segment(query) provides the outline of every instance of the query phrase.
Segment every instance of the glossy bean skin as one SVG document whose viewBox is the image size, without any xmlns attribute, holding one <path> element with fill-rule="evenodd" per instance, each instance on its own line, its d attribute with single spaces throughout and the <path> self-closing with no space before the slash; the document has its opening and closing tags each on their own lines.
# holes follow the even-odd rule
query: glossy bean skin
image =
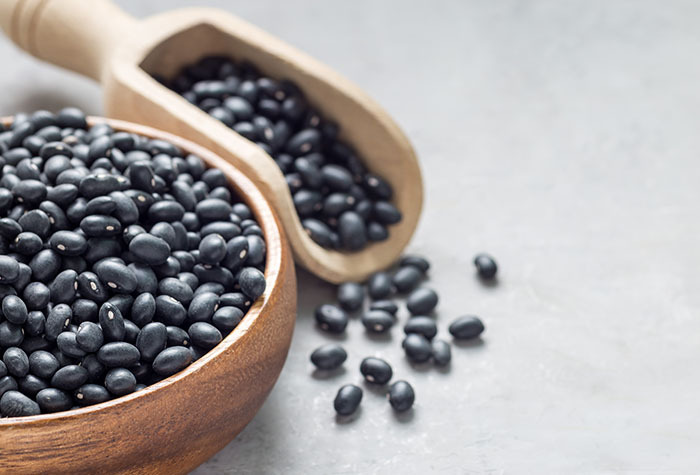
<svg viewBox="0 0 700 475">
<path fill-rule="evenodd" d="M 477 270 L 479 277 L 485 280 L 491 280 L 495 278 L 497 273 L 498 267 L 496 262 L 493 257 L 486 253 L 482 253 L 475 256 L 473 262 Z"/>
<path fill-rule="evenodd" d="M 337 300 L 343 309 L 349 311 L 354 311 L 359 309 L 362 305 L 365 296 L 364 289 L 360 284 L 353 282 L 347 282 L 339 285 L 337 292 Z"/>
<path fill-rule="evenodd" d="M 438 366 L 446 366 L 450 363 L 451 359 L 451 349 L 450 344 L 443 340 L 437 339 L 432 341 L 432 356 L 434 364 Z"/>
<path fill-rule="evenodd" d="M 331 304 L 324 304 L 315 309 L 315 318 L 317 323 L 320 328 L 331 333 L 344 333 L 349 321 L 347 315 L 343 310 L 336 306 Z"/>
<path fill-rule="evenodd" d="M 393 371 L 390 365 L 382 359 L 374 357 L 367 357 L 361 362 L 360 371 L 366 381 L 374 384 L 381 385 L 388 383 L 393 375 Z"/>
<path fill-rule="evenodd" d="M 390 276 L 387 272 L 378 272 L 371 275 L 367 284 L 369 296 L 375 300 L 385 299 L 391 295 L 393 288 L 392 280 Z"/>
<path fill-rule="evenodd" d="M 360 405 L 362 399 L 363 393 L 362 389 L 358 386 L 349 384 L 340 388 L 333 403 L 334 408 L 337 413 L 342 416 L 348 416 L 354 413 Z"/>
<path fill-rule="evenodd" d="M 407 293 L 415 290 L 422 279 L 424 274 L 417 267 L 411 266 L 403 266 L 394 275 L 392 279 L 393 284 L 399 293 Z"/>
<path fill-rule="evenodd" d="M 367 331 L 374 333 L 383 333 L 389 330 L 394 325 L 394 319 L 393 315 L 382 310 L 370 310 L 363 314 L 361 320 Z"/>
<path fill-rule="evenodd" d="M 432 355 L 432 347 L 429 340 L 421 334 L 415 333 L 408 333 L 402 343 L 402 347 L 403 347 L 407 357 L 412 361 L 417 363 L 421 363 L 429 360 Z"/>
<path fill-rule="evenodd" d="M 336 369 L 342 365 L 347 358 L 347 353 L 340 345 L 334 344 L 326 344 L 315 349 L 312 353 L 310 357 L 311 362 L 320 370 L 331 370 Z"/>
<path fill-rule="evenodd" d="M 405 381 L 401 380 L 392 384 L 389 389 L 388 398 L 392 408 L 398 412 L 404 412 L 408 410 L 413 406 L 415 399 L 415 393 L 411 385 Z"/>
<path fill-rule="evenodd" d="M 465 315 L 453 321 L 449 327 L 449 331 L 455 339 L 465 340 L 477 338 L 484 332 L 485 328 L 484 324 L 477 316 L 471 315 Z"/>
<path fill-rule="evenodd" d="M 419 334 L 430 340 L 434 338 L 437 333 L 437 326 L 433 318 L 425 316 L 414 316 L 409 318 L 404 327 L 404 332 L 407 334 L 414 333 Z"/>
<path fill-rule="evenodd" d="M 437 305 L 439 299 L 437 293 L 431 289 L 421 287 L 410 293 L 405 304 L 412 315 L 426 315 L 433 311 Z"/>
</svg>

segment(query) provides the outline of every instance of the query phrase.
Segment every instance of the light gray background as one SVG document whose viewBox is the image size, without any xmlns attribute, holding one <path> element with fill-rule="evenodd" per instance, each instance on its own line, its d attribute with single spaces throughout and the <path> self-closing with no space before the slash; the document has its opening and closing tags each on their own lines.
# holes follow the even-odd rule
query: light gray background
<svg viewBox="0 0 700 475">
<path fill-rule="evenodd" d="M 332 288 L 299 271 L 299 318 L 289 359 L 276 388 L 256 418 L 228 447 L 194 472 L 200 475 L 220 473 L 696 473 L 700 467 L 700 318 L 699 235 L 700 121 L 700 4 L 693 1 L 381 1 L 207 1 L 200 4 L 223 7 L 257 24 L 333 66 L 367 90 L 395 117 L 414 143 L 423 164 L 427 197 L 422 222 L 410 249 L 433 259 L 430 285 L 441 292 L 439 319 L 443 336 L 447 322 L 466 311 L 480 314 L 488 326 L 482 344 L 457 347 L 450 372 L 409 367 L 400 350 L 401 330 L 395 327 L 390 343 L 366 339 L 358 321 L 351 322 L 345 344 L 350 354 L 345 371 L 328 380 L 314 379 L 308 357 L 313 348 L 328 340 L 312 326 L 312 308 L 331 298 Z M 88 81 L 33 60 L 1 40 L 0 109 L 3 113 L 75 104 L 95 114 L 101 111 L 98 87 Z M 412 382 L 418 394 L 414 412 L 398 418 L 380 395 L 367 389 L 360 414 L 348 423 L 337 424 L 330 404 L 339 385 L 359 381 L 358 362 L 367 354 L 382 355 L 393 363 L 396 375 Z M 500 285 L 490 289 L 476 282 L 470 260 L 479 250 L 489 250 L 501 263 Z M 197 2 L 120 0 L 131 13 L 140 16 Z"/>
</svg>

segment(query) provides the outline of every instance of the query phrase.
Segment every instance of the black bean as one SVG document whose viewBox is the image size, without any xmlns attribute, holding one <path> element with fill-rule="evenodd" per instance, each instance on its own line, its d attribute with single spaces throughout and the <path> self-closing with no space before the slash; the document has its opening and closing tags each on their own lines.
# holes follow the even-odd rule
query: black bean
<svg viewBox="0 0 700 475">
<path fill-rule="evenodd" d="M 394 286 L 399 292 L 404 293 L 413 292 L 423 278 L 423 273 L 418 268 L 411 266 L 407 266 L 399 268 L 399 269 L 394 276 L 392 281 Z"/>
<path fill-rule="evenodd" d="M 394 383 L 390 386 L 388 397 L 390 403 L 393 409 L 399 412 L 404 412 L 408 410 L 413 406 L 415 399 L 415 394 L 411 385 L 405 381 L 401 380 Z"/>
<path fill-rule="evenodd" d="M 433 318 L 425 316 L 414 316 L 409 318 L 404 328 L 405 334 L 414 333 L 422 335 L 428 339 L 434 338 L 437 333 L 437 326 Z"/>
<path fill-rule="evenodd" d="M 394 322 L 394 317 L 390 313 L 380 310 L 371 310 L 362 314 L 361 321 L 367 330 L 374 333 L 383 333 L 390 329 Z"/>
<path fill-rule="evenodd" d="M 389 313 L 395 316 L 398 311 L 398 305 L 394 302 L 390 300 L 378 300 L 371 303 L 369 309 L 372 310 L 381 310 Z"/>
<path fill-rule="evenodd" d="M 70 364 L 65 366 L 64 366 L 57 370 L 51 379 L 51 386 L 60 389 L 70 391 L 75 390 L 87 381 L 88 377 L 88 370 L 81 366 Z"/>
<path fill-rule="evenodd" d="M 323 202 L 322 208 L 324 216 L 329 217 L 338 217 L 340 214 L 353 208 L 356 200 L 353 196 L 345 193 L 333 193 L 328 195 Z M 357 213 L 364 221 L 368 216 L 363 216 L 359 213 Z M 301 193 L 304 189 L 296 193 Z"/>
<path fill-rule="evenodd" d="M 177 202 L 173 201 L 159 201 L 150 206 L 148 213 L 149 219 L 153 221 L 161 221 L 171 223 L 179 220 L 183 217 L 185 210 L 183 206 Z"/>
<path fill-rule="evenodd" d="M 367 174 L 364 178 L 363 184 L 369 195 L 376 199 L 389 200 L 393 194 L 391 187 L 386 181 L 377 175 Z"/>
<path fill-rule="evenodd" d="M 347 314 L 340 308 L 331 304 L 324 304 L 315 309 L 315 319 L 321 329 L 333 333 L 340 333 L 344 332 L 349 320 Z"/>
<path fill-rule="evenodd" d="M 192 361 L 192 354 L 189 349 L 183 346 L 172 346 L 165 349 L 158 354 L 154 360 L 152 366 L 155 373 L 161 376 L 169 376 L 178 372 L 188 366 Z"/>
<path fill-rule="evenodd" d="M 343 248 L 353 251 L 359 250 L 365 247 L 367 243 L 367 232 L 364 220 L 359 215 L 353 211 L 346 211 L 339 216 L 338 223 L 338 231 Z"/>
<path fill-rule="evenodd" d="M 425 274 L 429 269 L 431 264 L 424 258 L 419 256 L 413 255 L 406 255 L 401 258 L 399 264 L 402 267 L 411 266 L 417 268 Z"/>
<path fill-rule="evenodd" d="M 429 340 L 421 334 L 417 333 L 408 333 L 402 344 L 407 357 L 414 362 L 425 362 L 432 356 L 432 348 Z"/>
<path fill-rule="evenodd" d="M 158 322 L 153 322 L 145 325 L 140 331 L 136 340 L 136 346 L 140 353 L 142 361 L 148 362 L 152 362 L 159 353 L 166 347 L 167 341 L 167 333 L 166 326 Z"/>
<path fill-rule="evenodd" d="M 2 218 L 0 221 L 0 235 L 5 238 L 10 239 L 15 238 L 21 231 L 22 233 L 22 228 L 18 222 L 12 219 L 8 218 Z"/>
<path fill-rule="evenodd" d="M 437 339 L 432 341 L 432 355 L 433 361 L 436 365 L 441 366 L 445 366 L 449 364 L 451 360 L 451 349 L 450 345 L 446 341 Z"/>
<path fill-rule="evenodd" d="M 161 295 L 156 298 L 156 304 L 155 317 L 160 321 L 168 325 L 180 325 L 186 320 L 187 312 L 183 305 L 177 300 L 170 296 Z"/>
<path fill-rule="evenodd" d="M 43 334 L 45 328 L 45 324 L 46 320 L 45 315 L 40 311 L 30 311 L 28 314 L 27 320 L 24 326 L 24 330 L 26 335 L 30 336 L 38 336 Z"/>
<path fill-rule="evenodd" d="M 388 383 L 393 375 L 393 371 L 390 365 L 382 359 L 374 357 L 367 357 L 361 362 L 360 371 L 367 382 L 382 385 Z"/>
<path fill-rule="evenodd" d="M 31 373 L 38 377 L 46 379 L 50 379 L 59 368 L 60 366 L 58 361 L 49 351 L 39 350 L 29 354 L 29 369 Z"/>
<path fill-rule="evenodd" d="M 91 199 L 98 196 L 105 196 L 112 192 L 121 190 L 122 186 L 126 181 L 126 178 L 108 174 L 89 174 L 81 179 L 78 186 L 79 191 L 81 195 L 88 199 Z"/>
<path fill-rule="evenodd" d="M 323 197 L 321 193 L 313 190 L 301 189 L 294 194 L 293 201 L 298 215 L 302 217 L 309 216 L 323 208 L 323 204 L 322 201 Z"/>
<path fill-rule="evenodd" d="M 23 214 L 17 221 L 24 231 L 36 234 L 43 239 L 47 238 L 49 234 L 49 230 L 51 229 L 51 221 L 48 214 L 39 209 L 34 209 Z"/>
<path fill-rule="evenodd" d="M 363 393 L 362 389 L 355 385 L 349 384 L 341 387 L 338 392 L 334 401 L 334 408 L 337 413 L 342 416 L 347 416 L 353 414 L 357 409 L 362 399 Z"/>
<path fill-rule="evenodd" d="M 50 249 L 44 249 L 36 254 L 29 263 L 32 273 L 34 279 L 43 282 L 47 282 L 53 279 L 58 273 L 61 267 L 61 259 L 59 254 Z"/>
<path fill-rule="evenodd" d="M 188 332 L 192 343 L 204 349 L 210 349 L 217 345 L 223 338 L 219 330 L 214 326 L 205 322 L 195 322 L 189 327 Z"/>
<path fill-rule="evenodd" d="M 115 191 L 109 194 L 110 199 L 115 203 L 115 208 L 113 214 L 120 222 L 124 226 L 137 222 L 139 215 L 139 209 L 132 199 L 125 193 L 120 191 Z"/>
<path fill-rule="evenodd" d="M 342 308 L 348 311 L 354 311 L 359 309 L 362 305 L 364 298 L 364 290 L 361 284 L 351 282 L 347 282 L 342 284 L 338 287 L 337 294 L 337 299 Z"/>
<path fill-rule="evenodd" d="M 100 303 L 108 299 L 108 292 L 95 273 L 86 271 L 79 274 L 77 278 L 78 290 L 82 296 Z"/>
<path fill-rule="evenodd" d="M 76 343 L 83 351 L 92 353 L 97 351 L 102 346 L 104 339 L 102 328 L 98 324 L 91 322 L 82 322 L 78 328 L 76 335 Z"/>
<path fill-rule="evenodd" d="M 111 398 L 109 391 L 103 386 L 96 384 L 86 384 L 81 386 L 75 391 L 74 396 L 79 405 L 92 405 L 107 401 Z"/>
<path fill-rule="evenodd" d="M 124 319 L 120 310 L 113 304 L 109 302 L 104 302 L 100 308 L 99 313 L 99 323 L 102 329 L 105 341 L 121 341 L 124 339 L 125 331 Z"/>
<path fill-rule="evenodd" d="M 474 264 L 477 268 L 478 274 L 482 279 L 488 280 L 493 279 L 496 275 L 498 268 L 496 263 L 494 259 L 490 255 L 483 253 L 476 255 L 474 259 Z"/>
<path fill-rule="evenodd" d="M 94 353 L 90 353 L 81 359 L 80 366 L 86 369 L 88 373 L 88 383 L 102 382 L 104 378 L 104 374 L 106 373 L 106 367 L 101 363 L 99 361 Z"/>
<path fill-rule="evenodd" d="M 75 299 L 78 286 L 77 279 L 78 273 L 70 268 L 59 273 L 48 286 L 49 292 L 52 302 L 57 303 L 64 303 L 71 304 Z M 31 301 L 26 298 L 25 296 L 25 300 Z"/>
<path fill-rule="evenodd" d="M 20 392 L 14 390 L 10 390 L 5 392 L 0 399 L 0 412 L 4 416 L 9 417 L 28 416 L 41 414 L 40 408 L 37 403 Z"/>
<path fill-rule="evenodd" d="M 376 272 L 370 276 L 367 284 L 369 296 L 373 299 L 383 299 L 387 297 L 391 294 L 393 289 L 392 284 L 392 280 L 389 274 L 385 272 Z"/>
<path fill-rule="evenodd" d="M 132 344 L 125 342 L 113 342 L 105 344 L 98 350 L 97 355 L 98 360 L 107 367 L 128 367 L 134 365 L 139 361 L 140 355 L 139 350 Z"/>
<path fill-rule="evenodd" d="M 8 295 L 3 298 L 2 303 L 2 313 L 9 322 L 18 325 L 22 325 L 26 322 L 28 315 L 27 307 L 22 299 L 13 295 Z"/>
<path fill-rule="evenodd" d="M 128 369 L 122 368 L 113 368 L 106 373 L 105 380 L 105 386 L 109 392 L 116 396 L 122 396 L 134 392 L 137 382 L 135 376 Z"/>
<path fill-rule="evenodd" d="M 71 396 L 64 391 L 54 388 L 46 388 L 39 391 L 36 396 L 36 400 L 42 412 L 47 413 L 57 412 L 67 410 L 73 406 L 73 402 Z"/>
<path fill-rule="evenodd" d="M 0 283 L 6 284 L 15 282 L 19 276 L 19 264 L 14 258 L 7 256 L 0 255 Z"/>
<path fill-rule="evenodd" d="M 229 306 L 220 308 L 215 312 L 211 319 L 212 324 L 223 333 L 226 334 L 233 330 L 240 322 L 244 315 L 243 311 L 237 307 Z"/>
<path fill-rule="evenodd" d="M 314 242 L 325 248 L 333 248 L 333 242 L 331 236 L 332 233 L 329 227 L 324 223 L 316 219 L 309 218 L 302 220 L 302 225 L 304 229 Z"/>
<path fill-rule="evenodd" d="M 127 266 L 135 273 L 137 280 L 137 285 L 136 292 L 141 292 L 156 293 L 158 282 L 157 276 L 150 266 L 139 263 L 132 263 Z"/>
<path fill-rule="evenodd" d="M 79 358 L 84 357 L 86 353 L 78 344 L 76 338 L 76 333 L 69 331 L 64 331 L 58 335 L 56 342 L 59 350 L 65 355 L 72 358 Z"/>
<path fill-rule="evenodd" d="M 33 205 L 37 205 L 46 198 L 47 192 L 46 185 L 38 180 L 30 180 L 24 180 L 16 184 L 12 189 L 12 191 L 18 202 Z"/>
<path fill-rule="evenodd" d="M 43 241 L 37 234 L 30 232 L 22 232 L 17 235 L 12 242 L 12 246 L 15 251 L 23 255 L 32 256 L 39 252 L 43 247 Z"/>
<path fill-rule="evenodd" d="M 136 290 L 138 283 L 136 275 L 133 270 L 121 263 L 108 260 L 102 260 L 92 267 L 102 283 L 114 292 L 129 294 Z"/>
<path fill-rule="evenodd" d="M 62 255 L 73 256 L 77 256 L 83 254 L 87 249 L 87 241 L 84 236 L 75 232 L 62 230 L 64 231 L 56 231 L 49 239 L 49 244 L 53 250 Z"/>
<path fill-rule="evenodd" d="M 324 184 L 330 188 L 337 191 L 346 191 L 350 189 L 353 184 L 353 180 L 352 176 L 348 171 L 348 170 L 340 166 L 330 164 L 332 165 L 325 165 L 321 170 L 323 178 Z"/>
<path fill-rule="evenodd" d="M 91 300 L 79 298 L 74 301 L 68 309 L 72 311 L 73 319 L 76 324 L 82 323 L 84 321 L 97 321 L 99 308 L 97 304 Z"/>
<path fill-rule="evenodd" d="M 27 354 L 22 349 L 15 347 L 11 347 L 4 351 L 2 360 L 6 367 L 9 374 L 16 377 L 23 377 L 27 375 L 29 371 L 29 360 Z"/>
<path fill-rule="evenodd" d="M 213 315 L 219 307 L 219 297 L 217 294 L 210 292 L 202 292 L 194 296 L 187 311 L 188 319 L 193 322 L 207 322 L 211 321 Z"/>
<path fill-rule="evenodd" d="M 80 227 L 87 236 L 94 237 L 110 237 L 118 235 L 122 232 L 122 227 L 120 222 L 115 217 L 104 215 L 90 215 L 84 217 L 80 222 Z"/>
<path fill-rule="evenodd" d="M 449 327 L 449 332 L 457 339 L 472 339 L 481 335 L 485 329 L 483 322 L 476 316 L 472 315 L 466 315 L 454 320 Z"/>
<path fill-rule="evenodd" d="M 116 208 L 116 204 L 113 199 L 108 196 L 99 196 L 90 200 L 86 205 L 86 214 L 90 215 L 95 214 L 106 215 L 110 215 Z"/>
<path fill-rule="evenodd" d="M 4 376 L 0 378 L 0 397 L 4 394 L 9 391 L 18 390 L 18 385 L 16 380 L 14 377 L 7 375 L 9 376 Z"/>
<path fill-rule="evenodd" d="M 249 308 L 252 303 L 249 297 L 240 292 L 231 292 L 220 295 L 219 299 L 220 307 L 233 306 L 245 311 Z"/>
<path fill-rule="evenodd" d="M 266 283 L 264 275 L 261 271 L 253 267 L 244 267 L 239 274 L 239 284 L 242 292 L 254 301 L 258 299 L 264 292 L 266 287 Z"/>
<path fill-rule="evenodd" d="M 374 203 L 373 211 L 373 215 L 377 221 L 383 224 L 395 224 L 399 222 L 402 218 L 401 214 L 397 208 L 389 202 L 383 201 L 378 201 Z"/>
<path fill-rule="evenodd" d="M 224 200 L 211 198 L 203 200 L 198 203 L 195 208 L 196 213 L 199 219 L 205 222 L 226 220 L 232 212 L 232 206 Z"/>
<path fill-rule="evenodd" d="M 133 238 L 129 244 L 129 250 L 134 256 L 138 260 L 150 265 L 159 265 L 165 263 L 170 254 L 170 247 L 165 240 L 147 233 L 142 233 Z"/>
<path fill-rule="evenodd" d="M 46 339 L 50 341 L 55 341 L 59 334 L 71 323 L 72 315 L 71 307 L 66 304 L 59 304 L 53 306 L 46 317 L 45 334 Z"/>
<path fill-rule="evenodd" d="M 156 308 L 156 301 L 151 293 L 144 292 L 140 294 L 135 298 L 131 308 L 131 319 L 137 326 L 142 327 L 151 322 L 155 314 Z"/>
<path fill-rule="evenodd" d="M 321 136 L 318 130 L 310 128 L 301 131 L 292 136 L 287 143 L 286 150 L 289 153 L 294 156 L 298 156 L 317 151 L 320 145 L 321 140 Z"/>
<path fill-rule="evenodd" d="M 314 350 L 310 357 L 311 361 L 318 369 L 325 370 L 332 370 L 341 366 L 347 358 L 347 353 L 340 345 L 334 344 L 326 344 Z"/>
<path fill-rule="evenodd" d="M 204 237 L 201 241 L 198 248 L 199 250 L 199 261 L 205 264 L 216 265 L 226 256 L 226 242 L 222 236 L 217 234 L 211 234 Z"/>
<path fill-rule="evenodd" d="M 298 157 L 294 163 L 294 167 L 305 185 L 313 189 L 317 189 L 321 187 L 323 183 L 323 177 L 320 170 L 316 164 L 306 157 Z"/>
<path fill-rule="evenodd" d="M 438 296 L 436 292 L 431 289 L 425 288 L 418 288 L 409 294 L 406 303 L 408 309 L 412 315 L 417 315 L 428 314 L 434 310 L 438 303 Z"/>
</svg>

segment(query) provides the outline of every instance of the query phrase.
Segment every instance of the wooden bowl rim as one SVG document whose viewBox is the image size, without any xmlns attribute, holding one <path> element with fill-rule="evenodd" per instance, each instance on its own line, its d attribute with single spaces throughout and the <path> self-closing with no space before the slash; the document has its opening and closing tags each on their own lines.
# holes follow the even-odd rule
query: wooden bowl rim
<svg viewBox="0 0 700 475">
<path fill-rule="evenodd" d="M 250 207 L 263 232 L 267 249 L 265 267 L 266 289 L 263 295 L 250 307 L 237 327 L 216 346 L 183 370 L 141 390 L 97 404 L 76 409 L 32 416 L 0 418 L 0 430 L 20 425 L 42 425 L 61 420 L 90 414 L 139 399 L 148 397 L 155 392 L 162 390 L 174 383 L 204 369 L 209 362 L 231 347 L 254 326 L 267 304 L 272 291 L 276 288 L 279 281 L 282 260 L 281 245 L 284 238 L 281 226 L 271 206 L 255 184 L 233 165 L 209 150 L 193 142 L 170 133 L 132 122 L 96 116 L 87 116 L 89 127 L 104 122 L 116 130 L 168 141 L 180 148 L 183 152 L 192 154 L 202 158 L 209 167 L 221 169 L 227 176 L 229 183 L 240 199 Z M 0 117 L 1 122 L 6 126 L 13 121 L 12 116 Z"/>
</svg>

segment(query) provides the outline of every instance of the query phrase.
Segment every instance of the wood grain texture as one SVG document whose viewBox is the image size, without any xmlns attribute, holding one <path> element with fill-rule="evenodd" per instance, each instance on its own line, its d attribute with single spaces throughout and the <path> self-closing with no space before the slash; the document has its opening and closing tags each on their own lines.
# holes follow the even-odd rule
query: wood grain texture
<svg viewBox="0 0 700 475">
<path fill-rule="evenodd" d="M 221 169 L 238 195 L 249 205 L 264 233 L 267 246 L 266 275 L 267 290 L 254 304 L 234 331 L 212 350 L 184 370 L 139 392 L 94 406 L 53 414 L 19 418 L 0 418 L 0 469 L 1 473 L 36 474 L 40 473 L 63 474 L 123 473 L 164 474 L 186 473 L 206 460 L 232 440 L 255 415 L 276 381 L 287 355 L 294 326 L 296 307 L 296 281 L 291 254 L 274 212 L 254 184 L 229 163 L 206 149 L 170 134 L 126 122 L 92 117 L 89 123 L 106 122 L 116 129 L 167 140 L 187 152 L 200 156 L 209 166 Z"/>
<path fill-rule="evenodd" d="M 323 279 L 336 283 L 348 280 L 360 280 L 394 262 L 408 243 L 418 223 L 423 200 L 422 179 L 416 156 L 408 140 L 387 113 L 358 87 L 323 64 L 254 26 L 220 10 L 196 8 L 173 11 L 138 21 L 128 17 L 107 0 L 28 0 L 0 0 L 0 24 L 16 43 L 38 57 L 89 76 L 101 82 L 104 89 L 105 112 L 110 116 L 151 125 L 200 143 L 235 165 L 258 185 L 277 211 L 291 244 L 297 262 Z M 355 147 L 369 168 L 389 181 L 395 190 L 394 202 L 403 214 L 403 220 L 390 228 L 388 241 L 372 244 L 360 252 L 349 253 L 326 250 L 314 243 L 302 227 L 284 177 L 272 158 L 258 147 L 154 80 L 149 74 L 172 75 L 182 66 L 212 54 L 221 54 L 253 62 L 268 76 L 291 79 L 302 88 L 313 106 L 340 124 L 342 137 Z"/>
</svg>

